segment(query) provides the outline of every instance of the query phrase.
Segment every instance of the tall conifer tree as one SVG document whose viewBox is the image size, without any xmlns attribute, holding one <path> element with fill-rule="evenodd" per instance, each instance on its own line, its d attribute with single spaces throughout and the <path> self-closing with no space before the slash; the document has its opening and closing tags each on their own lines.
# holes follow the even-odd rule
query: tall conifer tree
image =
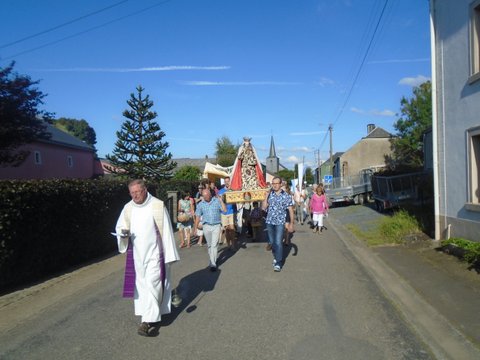
<svg viewBox="0 0 480 360">
<path fill-rule="evenodd" d="M 112 166 L 109 168 L 114 174 L 125 175 L 132 178 L 139 178 L 147 180 L 160 180 L 172 177 L 172 171 L 177 164 L 171 161 L 172 154 L 166 152 L 169 146 L 169 142 L 161 142 L 165 134 L 161 129 L 160 126 L 154 119 L 158 116 L 156 112 L 150 110 L 154 104 L 149 98 L 149 95 L 144 96 L 142 87 L 138 85 L 136 95 L 132 93 L 127 103 L 131 109 L 124 110 L 123 115 L 126 119 L 122 125 L 121 130 L 116 132 L 117 140 L 112 155 L 106 155 Z"/>
</svg>

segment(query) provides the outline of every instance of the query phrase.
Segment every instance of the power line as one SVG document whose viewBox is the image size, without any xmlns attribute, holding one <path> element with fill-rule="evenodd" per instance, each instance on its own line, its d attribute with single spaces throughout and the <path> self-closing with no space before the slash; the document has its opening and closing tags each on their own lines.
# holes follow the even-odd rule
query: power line
<svg viewBox="0 0 480 360">
<path fill-rule="evenodd" d="M 328 130 L 327 132 L 326 130 L 325 135 L 319 147 L 320 150 L 324 144 L 326 140 L 328 135 Z"/>
<path fill-rule="evenodd" d="M 94 27 L 85 30 L 57 40 L 26 50 L 4 58 L 2 60 L 12 59 L 18 56 L 37 50 L 44 48 L 49 46 L 84 34 L 98 29 L 107 26 L 111 24 L 142 13 L 156 7 L 172 1 L 173 0 L 164 0 L 147 7 L 135 12 L 126 15 L 112 20 Z"/>
<path fill-rule="evenodd" d="M 6 44 L 0 45 L 0 49 L 2 49 L 19 43 L 39 36 L 53 31 L 84 19 L 102 12 L 110 9 L 128 1 L 129 0 L 123 0 L 112 5 L 82 16 L 74 19 L 53 27 L 31 35 L 25 37 Z"/>
<path fill-rule="evenodd" d="M 376 49 L 377 47 L 378 49 L 378 44 L 382 42 L 384 40 L 382 40 L 385 36 L 386 29 L 388 29 L 392 23 L 392 18 L 398 6 L 398 1 L 394 1 L 389 3 L 391 4 L 386 8 L 385 13 L 383 16 L 383 19 L 378 30 L 378 35 L 373 41 L 373 42 L 369 55 L 370 58 L 375 55 Z"/>
<path fill-rule="evenodd" d="M 345 108 L 352 94 L 354 86 L 355 86 L 365 62 L 368 55 L 374 39 L 377 32 L 382 19 L 389 0 L 385 0 L 385 2 L 376 25 L 373 33 L 361 62 L 361 63 L 352 83 L 345 99 L 341 107 L 339 112 L 334 121 L 333 124 L 337 123 Z"/>
<path fill-rule="evenodd" d="M 375 3 L 370 10 L 370 14 L 361 38 L 356 48 L 355 55 L 351 58 L 356 60 L 360 60 L 363 53 L 363 49 L 367 46 L 368 40 L 375 23 L 377 16 L 377 3 L 380 4 L 379 0 L 375 0 Z M 356 70 L 358 66 L 356 61 L 352 61 L 349 70 L 345 79 L 345 89 L 347 89 L 350 82 L 348 79 L 353 79 Z M 334 109 L 331 117 L 334 118 L 336 114 L 340 113 L 343 96 L 342 95 L 335 103 Z M 343 93 L 346 94 L 346 91 Z"/>
</svg>

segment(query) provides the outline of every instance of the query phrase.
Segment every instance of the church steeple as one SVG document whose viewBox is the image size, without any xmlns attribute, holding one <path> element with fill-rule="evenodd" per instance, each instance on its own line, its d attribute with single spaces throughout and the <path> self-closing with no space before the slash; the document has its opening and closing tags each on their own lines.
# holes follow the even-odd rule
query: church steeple
<svg viewBox="0 0 480 360">
<path fill-rule="evenodd" d="M 273 136 L 271 136 L 271 141 L 270 148 L 269 157 L 276 157 L 276 154 L 275 149 Z"/>
<path fill-rule="evenodd" d="M 277 174 L 279 170 L 279 159 L 276 155 L 276 154 L 273 137 L 272 135 L 271 139 L 270 150 L 269 155 L 266 160 L 266 171 L 271 174 Z"/>
</svg>

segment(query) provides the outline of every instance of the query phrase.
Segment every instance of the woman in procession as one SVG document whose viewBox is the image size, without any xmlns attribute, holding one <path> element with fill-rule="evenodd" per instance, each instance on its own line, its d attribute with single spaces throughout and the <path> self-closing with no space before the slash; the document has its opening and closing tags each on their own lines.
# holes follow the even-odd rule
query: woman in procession
<svg viewBox="0 0 480 360">
<path fill-rule="evenodd" d="M 323 222 L 325 216 L 327 216 L 329 208 L 327 199 L 325 194 L 324 187 L 320 184 L 317 188 L 311 199 L 310 204 L 310 211 L 312 215 L 313 227 L 314 225 L 313 232 L 316 233 L 320 232 L 324 229 L 326 229 Z"/>
<path fill-rule="evenodd" d="M 193 225 L 194 203 L 193 199 L 190 196 L 190 192 L 185 192 L 182 198 L 178 202 L 178 221 L 177 225 L 178 233 L 180 240 L 180 249 L 185 247 L 190 248 L 191 236 L 191 232 Z"/>
</svg>

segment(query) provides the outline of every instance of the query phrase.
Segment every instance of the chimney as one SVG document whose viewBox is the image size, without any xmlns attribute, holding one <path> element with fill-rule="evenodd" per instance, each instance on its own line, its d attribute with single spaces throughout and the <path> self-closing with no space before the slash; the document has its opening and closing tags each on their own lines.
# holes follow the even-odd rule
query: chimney
<svg viewBox="0 0 480 360">
<path fill-rule="evenodd" d="M 376 125 L 374 124 L 368 124 L 367 127 L 367 134 L 370 134 L 376 127 Z"/>
</svg>

